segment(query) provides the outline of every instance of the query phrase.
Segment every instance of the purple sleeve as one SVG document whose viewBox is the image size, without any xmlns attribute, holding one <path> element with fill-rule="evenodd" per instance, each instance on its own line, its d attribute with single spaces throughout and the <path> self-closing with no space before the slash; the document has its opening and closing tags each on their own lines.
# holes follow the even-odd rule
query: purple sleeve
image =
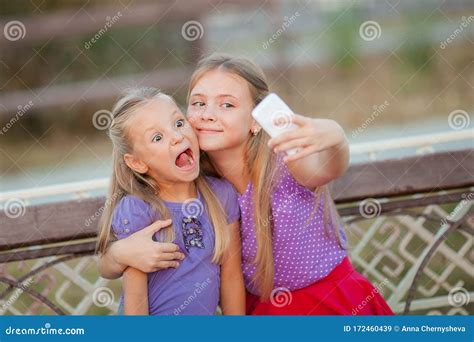
<svg viewBox="0 0 474 342">
<path fill-rule="evenodd" d="M 149 204 L 135 196 L 128 195 L 121 199 L 114 210 L 112 221 L 112 229 L 117 239 L 123 239 L 140 230 L 148 226 L 154 222 L 153 216 L 151 214 L 151 209 Z"/>
<path fill-rule="evenodd" d="M 305 199 L 311 199 L 315 197 L 315 193 L 299 183 L 293 176 L 290 171 L 287 165 L 283 162 L 283 158 L 284 154 L 280 153 L 277 158 L 277 167 L 279 175 L 276 184 L 277 189 L 278 189 L 284 193 L 289 194 L 287 200 L 290 200 L 291 198 L 296 199 L 295 195 L 296 196 L 300 196 Z"/>
<path fill-rule="evenodd" d="M 219 200 L 226 214 L 226 220 L 228 224 L 230 224 L 240 219 L 240 209 L 238 201 L 238 196 L 237 192 L 231 183 L 224 179 L 220 179 L 212 177 L 206 177 L 210 186 Z"/>
</svg>

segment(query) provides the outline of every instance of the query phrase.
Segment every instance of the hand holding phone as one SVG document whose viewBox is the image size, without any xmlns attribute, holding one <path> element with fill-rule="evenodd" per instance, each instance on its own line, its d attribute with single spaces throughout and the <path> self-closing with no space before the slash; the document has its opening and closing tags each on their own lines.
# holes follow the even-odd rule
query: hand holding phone
<svg viewBox="0 0 474 342">
<path fill-rule="evenodd" d="M 292 123 L 292 118 L 295 114 L 281 98 L 274 93 L 270 93 L 253 109 L 252 114 L 253 117 L 264 130 L 273 138 L 283 133 L 297 128 L 297 125 Z M 298 148 L 287 150 L 287 155 L 292 155 L 298 152 Z"/>
</svg>

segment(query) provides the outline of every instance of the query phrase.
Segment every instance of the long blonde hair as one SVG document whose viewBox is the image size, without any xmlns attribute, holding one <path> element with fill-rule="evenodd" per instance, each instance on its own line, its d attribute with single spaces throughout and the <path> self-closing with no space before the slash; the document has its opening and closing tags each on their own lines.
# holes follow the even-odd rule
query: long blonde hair
<svg viewBox="0 0 474 342">
<path fill-rule="evenodd" d="M 159 188 L 157 182 L 146 174 L 141 174 L 128 167 L 124 160 L 124 155 L 131 152 L 131 142 L 127 134 L 127 122 L 133 116 L 137 109 L 149 101 L 160 98 L 165 98 L 175 101 L 171 98 L 156 88 L 133 88 L 126 92 L 123 97 L 118 100 L 112 111 L 112 118 L 108 133 L 113 145 L 112 157 L 113 161 L 113 170 L 110 180 L 109 193 L 102 216 L 99 223 L 99 234 L 96 251 L 101 254 L 105 253 L 112 238 L 112 217 L 114 209 L 119 201 L 126 195 L 135 195 L 152 206 L 162 220 L 171 218 L 171 214 L 159 196 Z M 223 208 L 201 172 L 195 182 L 197 190 L 201 193 L 204 200 L 203 206 L 207 213 L 214 228 L 215 236 L 215 244 L 213 262 L 219 263 L 229 243 L 229 234 L 225 228 L 227 224 Z M 174 238 L 173 226 L 160 230 L 160 240 L 166 242 L 172 242 Z"/>
<path fill-rule="evenodd" d="M 272 246 L 272 234 L 273 226 L 271 202 L 271 194 L 279 176 L 278 165 L 276 155 L 266 146 L 270 136 L 261 130 L 256 136 L 249 133 L 248 140 L 246 144 L 245 163 L 246 169 L 249 173 L 253 189 L 254 221 L 257 245 L 257 251 L 254 262 L 256 266 L 256 270 L 253 280 L 258 286 L 261 299 L 268 300 L 274 287 L 274 268 Z M 254 104 L 258 104 L 269 92 L 268 82 L 263 71 L 256 65 L 246 58 L 241 58 L 223 54 L 214 54 L 201 60 L 191 78 L 187 99 L 196 84 L 208 71 L 219 69 L 238 75 L 247 81 Z M 315 190 L 315 209 L 309 219 L 310 221 L 318 209 L 321 202 L 321 195 L 325 197 L 323 221 L 327 228 L 328 216 L 334 224 L 337 219 L 337 213 L 332 213 L 334 205 L 326 185 Z M 208 156 L 205 152 L 201 158 L 203 171 L 216 175 L 217 173 Z M 341 241 L 338 225 L 334 225 L 336 232 L 340 245 Z"/>
</svg>

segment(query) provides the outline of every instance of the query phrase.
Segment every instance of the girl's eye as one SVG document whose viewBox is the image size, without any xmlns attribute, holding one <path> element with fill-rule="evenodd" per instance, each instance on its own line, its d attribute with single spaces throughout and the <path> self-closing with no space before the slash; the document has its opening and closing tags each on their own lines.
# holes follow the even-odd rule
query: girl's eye
<svg viewBox="0 0 474 342">
<path fill-rule="evenodd" d="M 234 107 L 232 104 L 228 103 L 224 103 L 222 106 L 225 108 L 230 108 Z"/>
<path fill-rule="evenodd" d="M 206 104 L 203 103 L 205 102 L 197 101 L 191 104 L 194 106 L 201 107 L 202 107 Z"/>
<path fill-rule="evenodd" d="M 162 135 L 160 134 L 155 135 L 152 139 L 152 142 L 157 142 L 161 140 L 162 139 Z"/>
<path fill-rule="evenodd" d="M 185 121 L 182 119 L 180 119 L 176 121 L 176 126 L 179 128 L 184 126 L 185 125 Z"/>
</svg>

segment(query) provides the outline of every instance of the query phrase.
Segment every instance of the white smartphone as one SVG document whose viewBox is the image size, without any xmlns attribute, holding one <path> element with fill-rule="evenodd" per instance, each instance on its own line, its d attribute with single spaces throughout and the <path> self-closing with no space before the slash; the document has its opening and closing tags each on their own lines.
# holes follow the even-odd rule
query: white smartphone
<svg viewBox="0 0 474 342">
<path fill-rule="evenodd" d="M 283 133 L 297 128 L 297 126 L 290 121 L 294 113 L 280 97 L 274 93 L 270 93 L 253 109 L 252 114 L 253 117 L 264 130 L 273 138 Z M 287 155 L 292 155 L 298 152 L 298 148 L 287 150 Z"/>
</svg>

